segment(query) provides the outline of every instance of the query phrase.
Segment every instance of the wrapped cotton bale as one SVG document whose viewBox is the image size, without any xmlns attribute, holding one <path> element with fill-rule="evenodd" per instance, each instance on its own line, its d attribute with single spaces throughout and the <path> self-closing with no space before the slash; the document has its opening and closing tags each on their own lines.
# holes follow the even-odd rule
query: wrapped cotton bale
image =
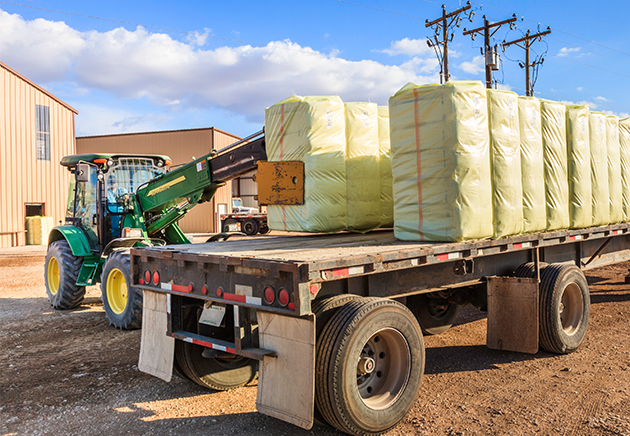
<svg viewBox="0 0 630 436">
<path fill-rule="evenodd" d="M 268 205 L 268 224 L 271 229 L 291 231 L 314 232 L 333 232 L 347 229 L 346 145 L 344 104 L 338 96 L 310 97 L 292 96 L 265 110 L 265 129 L 268 161 L 304 161 L 304 205 Z"/>
<path fill-rule="evenodd" d="M 569 105 L 567 109 L 567 136 L 568 158 L 570 228 L 589 228 L 592 223 L 592 200 L 589 132 L 589 110 L 588 105 Z"/>
<path fill-rule="evenodd" d="M 541 119 L 541 103 L 536 97 L 519 97 L 518 101 L 522 179 L 523 193 L 523 216 L 524 220 L 523 231 L 527 233 L 544 231 L 546 227 L 546 206 L 544 172 L 544 164 Z"/>
<path fill-rule="evenodd" d="M 622 183 L 622 195 L 623 199 L 624 221 L 626 222 L 630 221 L 630 118 L 627 118 L 620 120 L 619 125 L 620 152 Z"/>
<path fill-rule="evenodd" d="M 592 226 L 601 226 L 609 224 L 610 220 L 609 191 L 606 134 L 606 115 L 602 113 L 591 112 L 589 119 L 589 129 L 591 160 L 592 209 Z"/>
<path fill-rule="evenodd" d="M 387 228 L 393 227 L 394 220 L 393 211 L 393 193 L 392 158 L 390 139 L 389 110 L 387 106 L 378 106 L 379 151 L 380 185 L 381 213 L 380 226 Z"/>
<path fill-rule="evenodd" d="M 570 223 L 569 214 L 569 195 L 567 161 L 566 126 L 566 108 L 563 103 L 541 100 L 543 149 L 544 157 L 547 229 L 549 231 L 569 228 Z"/>
<path fill-rule="evenodd" d="M 389 104 L 395 222 L 394 227 L 396 237 L 403 240 L 458 241 L 492 237 L 492 203 L 486 94 L 484 86 L 479 82 L 461 82 L 453 81 L 443 85 L 420 86 L 410 82 L 389 99 Z"/>
<path fill-rule="evenodd" d="M 610 224 L 624 222 L 623 209 L 623 203 L 621 167 L 620 154 L 619 127 L 619 117 L 609 114 L 606 118 L 606 134 L 607 152 L 608 172 L 610 208 Z"/>
<path fill-rule="evenodd" d="M 348 230 L 360 232 L 365 232 L 380 226 L 381 207 L 380 198 L 379 138 L 378 129 L 378 106 L 374 103 L 355 103 L 345 103 L 346 131 L 346 159 L 348 214 Z"/>
<path fill-rule="evenodd" d="M 523 231 L 523 199 L 521 169 L 520 142 L 518 111 L 518 96 L 515 92 L 500 90 L 487 90 L 491 165 L 494 239 L 519 234 Z"/>
</svg>

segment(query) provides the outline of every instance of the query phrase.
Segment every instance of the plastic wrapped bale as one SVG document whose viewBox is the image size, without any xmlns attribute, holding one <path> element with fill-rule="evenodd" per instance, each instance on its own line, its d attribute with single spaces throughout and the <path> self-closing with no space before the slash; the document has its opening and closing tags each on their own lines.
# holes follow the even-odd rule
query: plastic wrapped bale
<svg viewBox="0 0 630 436">
<path fill-rule="evenodd" d="M 523 233 L 523 199 L 521 169 L 520 142 L 518 111 L 518 96 L 515 92 L 500 90 L 487 90 L 490 139 L 490 147 L 493 202 L 493 225 L 494 231 L 493 238 L 497 239 L 508 236 Z"/>
<path fill-rule="evenodd" d="M 379 151 L 380 184 L 381 214 L 381 227 L 389 228 L 393 227 L 394 220 L 393 209 L 393 190 L 392 159 L 390 137 L 389 111 L 387 106 L 378 106 Z"/>
<path fill-rule="evenodd" d="M 562 103 L 541 99 L 543 149 L 544 157 L 547 227 L 548 231 L 568 228 L 570 223 L 569 214 L 569 199 L 566 134 L 566 106 Z"/>
<path fill-rule="evenodd" d="M 310 232 L 332 232 L 346 230 L 347 224 L 346 145 L 344 103 L 337 96 L 308 97 L 292 96 L 265 110 L 265 129 L 268 161 L 304 161 L 304 205 L 268 205 L 268 224 L 271 229 L 278 230 Z"/>
<path fill-rule="evenodd" d="M 592 226 L 601 226 L 609 224 L 610 220 L 609 193 L 606 132 L 606 115 L 602 113 L 591 112 L 589 119 L 589 129 L 591 160 L 592 211 Z"/>
<path fill-rule="evenodd" d="M 619 223 L 624 221 L 623 211 L 621 163 L 620 158 L 619 123 L 619 117 L 609 114 L 606 118 L 606 133 L 608 173 L 610 208 L 610 224 Z"/>
<path fill-rule="evenodd" d="M 378 106 L 374 103 L 353 102 L 345 104 L 346 130 L 346 160 L 347 182 L 348 216 L 348 230 L 360 232 L 365 232 L 380 226 L 381 207 L 380 198 L 379 138 L 378 129 Z"/>
<path fill-rule="evenodd" d="M 625 118 L 619 121 L 620 156 L 622 180 L 622 195 L 623 199 L 624 221 L 629 223 L 630 219 L 630 118 Z"/>
<path fill-rule="evenodd" d="M 394 205 L 394 229 L 396 237 L 403 240 L 454 241 L 488 238 L 493 235 L 488 125 L 487 120 L 487 102 L 485 89 L 481 82 L 463 82 L 451 81 L 444 85 L 432 85 L 420 86 L 410 82 L 389 99 L 390 133 L 391 138 Z"/>
<path fill-rule="evenodd" d="M 567 136 L 568 158 L 570 226 L 573 229 L 590 227 L 592 223 L 592 200 L 589 132 L 589 105 L 568 105 L 567 110 Z"/>
<path fill-rule="evenodd" d="M 519 116 L 521 161 L 523 195 L 523 216 L 524 220 L 523 231 L 527 233 L 544 231 L 546 227 L 546 209 L 544 165 L 541 119 L 541 103 L 536 97 L 522 97 L 518 98 Z"/>
</svg>

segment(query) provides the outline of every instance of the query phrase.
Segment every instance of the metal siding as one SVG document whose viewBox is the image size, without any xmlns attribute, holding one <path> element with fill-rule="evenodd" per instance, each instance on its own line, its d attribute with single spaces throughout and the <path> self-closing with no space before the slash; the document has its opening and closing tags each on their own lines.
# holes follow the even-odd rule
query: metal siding
<svg viewBox="0 0 630 436">
<path fill-rule="evenodd" d="M 55 224 L 64 219 L 69 173 L 62 170 L 59 162 L 63 156 L 75 153 L 74 132 L 74 113 L 60 102 L 22 78 L 4 68 L 0 68 L 0 97 L 2 101 L 0 108 L 0 205 L 0 231 L 25 230 L 25 203 L 43 203 L 45 215 L 52 216 Z M 35 104 L 48 105 L 50 113 L 50 161 L 36 161 Z M 0 247 L 11 246 L 11 235 L 0 236 Z M 18 236 L 18 245 L 25 245 L 25 234 Z"/>
<path fill-rule="evenodd" d="M 253 181 L 252 177 L 257 171 L 251 171 L 253 172 L 247 173 L 237 180 L 233 181 L 233 194 L 237 197 L 237 191 L 240 197 L 243 201 L 244 206 L 250 207 L 254 207 L 259 208 L 258 202 L 256 198 L 258 192 L 258 188 L 257 184 Z"/>
<path fill-rule="evenodd" d="M 218 149 L 237 141 L 238 137 L 210 128 L 203 129 L 111 135 L 92 137 L 77 137 L 77 154 L 97 152 L 104 153 L 140 153 L 169 155 L 174 165 L 184 164 L 209 153 L 213 148 Z M 226 203 L 231 203 L 231 183 L 219 189 L 212 201 L 193 208 L 180 222 L 180 226 L 185 233 L 207 233 L 216 232 L 216 204 L 224 202 L 226 188 L 229 198 Z"/>
</svg>

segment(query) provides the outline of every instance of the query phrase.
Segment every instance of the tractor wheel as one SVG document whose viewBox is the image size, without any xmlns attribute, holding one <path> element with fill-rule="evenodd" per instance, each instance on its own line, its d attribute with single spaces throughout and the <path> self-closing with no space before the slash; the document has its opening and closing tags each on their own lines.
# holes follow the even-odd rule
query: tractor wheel
<svg viewBox="0 0 630 436">
<path fill-rule="evenodd" d="M 259 226 L 257 222 L 255 220 L 251 219 L 246 219 L 242 224 L 242 231 L 247 235 L 252 236 L 257 234 L 259 230 Z"/>
<path fill-rule="evenodd" d="M 175 355 L 181 369 L 188 378 L 201 386 L 216 390 L 229 390 L 246 385 L 257 377 L 258 364 L 256 360 L 236 355 L 227 354 L 223 357 L 206 357 L 202 355 L 205 347 L 192 343 L 176 340 Z M 197 332 L 198 322 L 200 311 L 193 309 L 186 314 L 183 321 L 185 330 L 191 332 Z M 226 328 L 216 328 L 216 336 L 221 336 L 221 333 L 226 332 L 230 323 L 226 318 Z"/>
<path fill-rule="evenodd" d="M 83 262 L 83 258 L 74 256 L 68 243 L 66 240 L 58 240 L 49 245 L 45 261 L 45 273 L 44 275 L 47 295 L 53 308 L 61 310 L 71 309 L 78 306 L 83 300 L 85 295 L 85 287 L 75 285 Z"/>
<path fill-rule="evenodd" d="M 142 293 L 131 286 L 130 271 L 130 262 L 129 253 L 125 251 L 115 251 L 108 256 L 105 263 L 101 277 L 101 286 L 103 306 L 110 324 L 117 328 L 124 330 L 140 329 L 142 325 L 142 312 L 143 302 Z"/>
<path fill-rule="evenodd" d="M 430 297 L 426 294 L 412 296 L 407 298 L 407 306 L 416 317 L 424 335 L 437 335 L 446 332 L 453 324 L 457 316 L 459 310 L 459 306 L 444 299 Z"/>
<path fill-rule="evenodd" d="M 347 303 L 333 315 L 322 331 L 317 343 L 315 396 L 317 407 L 327 422 L 341 431 L 354 435 L 375 435 L 384 433 L 398 424 L 406 415 L 416 400 L 423 376 L 425 357 L 424 344 L 420 328 L 413 314 L 403 305 L 395 301 L 386 299 L 362 299 Z"/>
</svg>

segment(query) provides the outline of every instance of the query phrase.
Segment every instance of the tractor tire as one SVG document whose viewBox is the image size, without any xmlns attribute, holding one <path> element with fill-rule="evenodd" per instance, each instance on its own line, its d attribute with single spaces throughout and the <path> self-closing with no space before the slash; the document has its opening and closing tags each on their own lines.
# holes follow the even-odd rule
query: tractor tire
<svg viewBox="0 0 630 436">
<path fill-rule="evenodd" d="M 101 277 L 101 296 L 103 303 L 103 307 L 110 324 L 119 329 L 126 330 L 141 329 L 142 322 L 143 294 L 131 286 L 130 269 L 130 257 L 127 251 L 122 250 L 112 252 L 108 257 L 104 265 Z"/>
<path fill-rule="evenodd" d="M 59 310 L 65 310 L 75 308 L 83 301 L 86 291 L 84 286 L 77 286 L 76 283 L 82 264 L 84 258 L 74 256 L 68 243 L 66 240 L 58 240 L 49 245 L 46 256 L 44 274 L 47 296 L 53 308 Z"/>
<path fill-rule="evenodd" d="M 258 222 L 252 219 L 247 219 L 242 223 L 241 228 L 244 233 L 249 236 L 252 236 L 257 234 L 259 230 L 259 226 Z"/>
<path fill-rule="evenodd" d="M 256 360 L 234 355 L 226 355 L 226 357 L 217 357 L 207 358 L 202 356 L 205 347 L 192 343 L 176 340 L 175 357 L 185 376 L 202 387 L 222 391 L 229 390 L 243 386 L 257 378 L 258 364 Z M 190 310 L 184 317 L 184 330 L 196 333 L 199 314 L 198 310 Z M 219 335 L 226 328 L 216 329 Z"/>
<path fill-rule="evenodd" d="M 229 226 L 237 223 L 238 222 L 234 219 L 226 219 L 222 224 L 222 232 L 226 233 L 230 232 L 230 230 Z"/>
<path fill-rule="evenodd" d="M 386 299 L 367 299 L 361 298 L 347 303 L 333 315 L 324 328 L 317 342 L 316 371 L 316 405 L 326 421 L 340 431 L 354 435 L 376 435 L 384 433 L 397 425 L 407 414 L 416 400 L 424 372 L 425 353 L 421 330 L 413 314 L 403 305 L 395 301 Z"/>
<path fill-rule="evenodd" d="M 419 294 L 407 298 L 407 306 L 415 316 L 422 329 L 423 334 L 428 335 L 438 335 L 443 333 L 450 329 L 455 321 L 459 310 L 459 306 L 446 300 L 435 298 L 431 298 L 426 294 Z"/>
<path fill-rule="evenodd" d="M 541 347 L 550 352 L 560 354 L 567 354 L 576 350 L 582 342 L 586 334 L 590 315 L 590 299 L 587 281 L 583 273 L 577 266 L 568 264 L 550 264 L 541 275 L 539 306 L 539 318 L 540 322 L 539 335 L 539 342 Z"/>
</svg>

